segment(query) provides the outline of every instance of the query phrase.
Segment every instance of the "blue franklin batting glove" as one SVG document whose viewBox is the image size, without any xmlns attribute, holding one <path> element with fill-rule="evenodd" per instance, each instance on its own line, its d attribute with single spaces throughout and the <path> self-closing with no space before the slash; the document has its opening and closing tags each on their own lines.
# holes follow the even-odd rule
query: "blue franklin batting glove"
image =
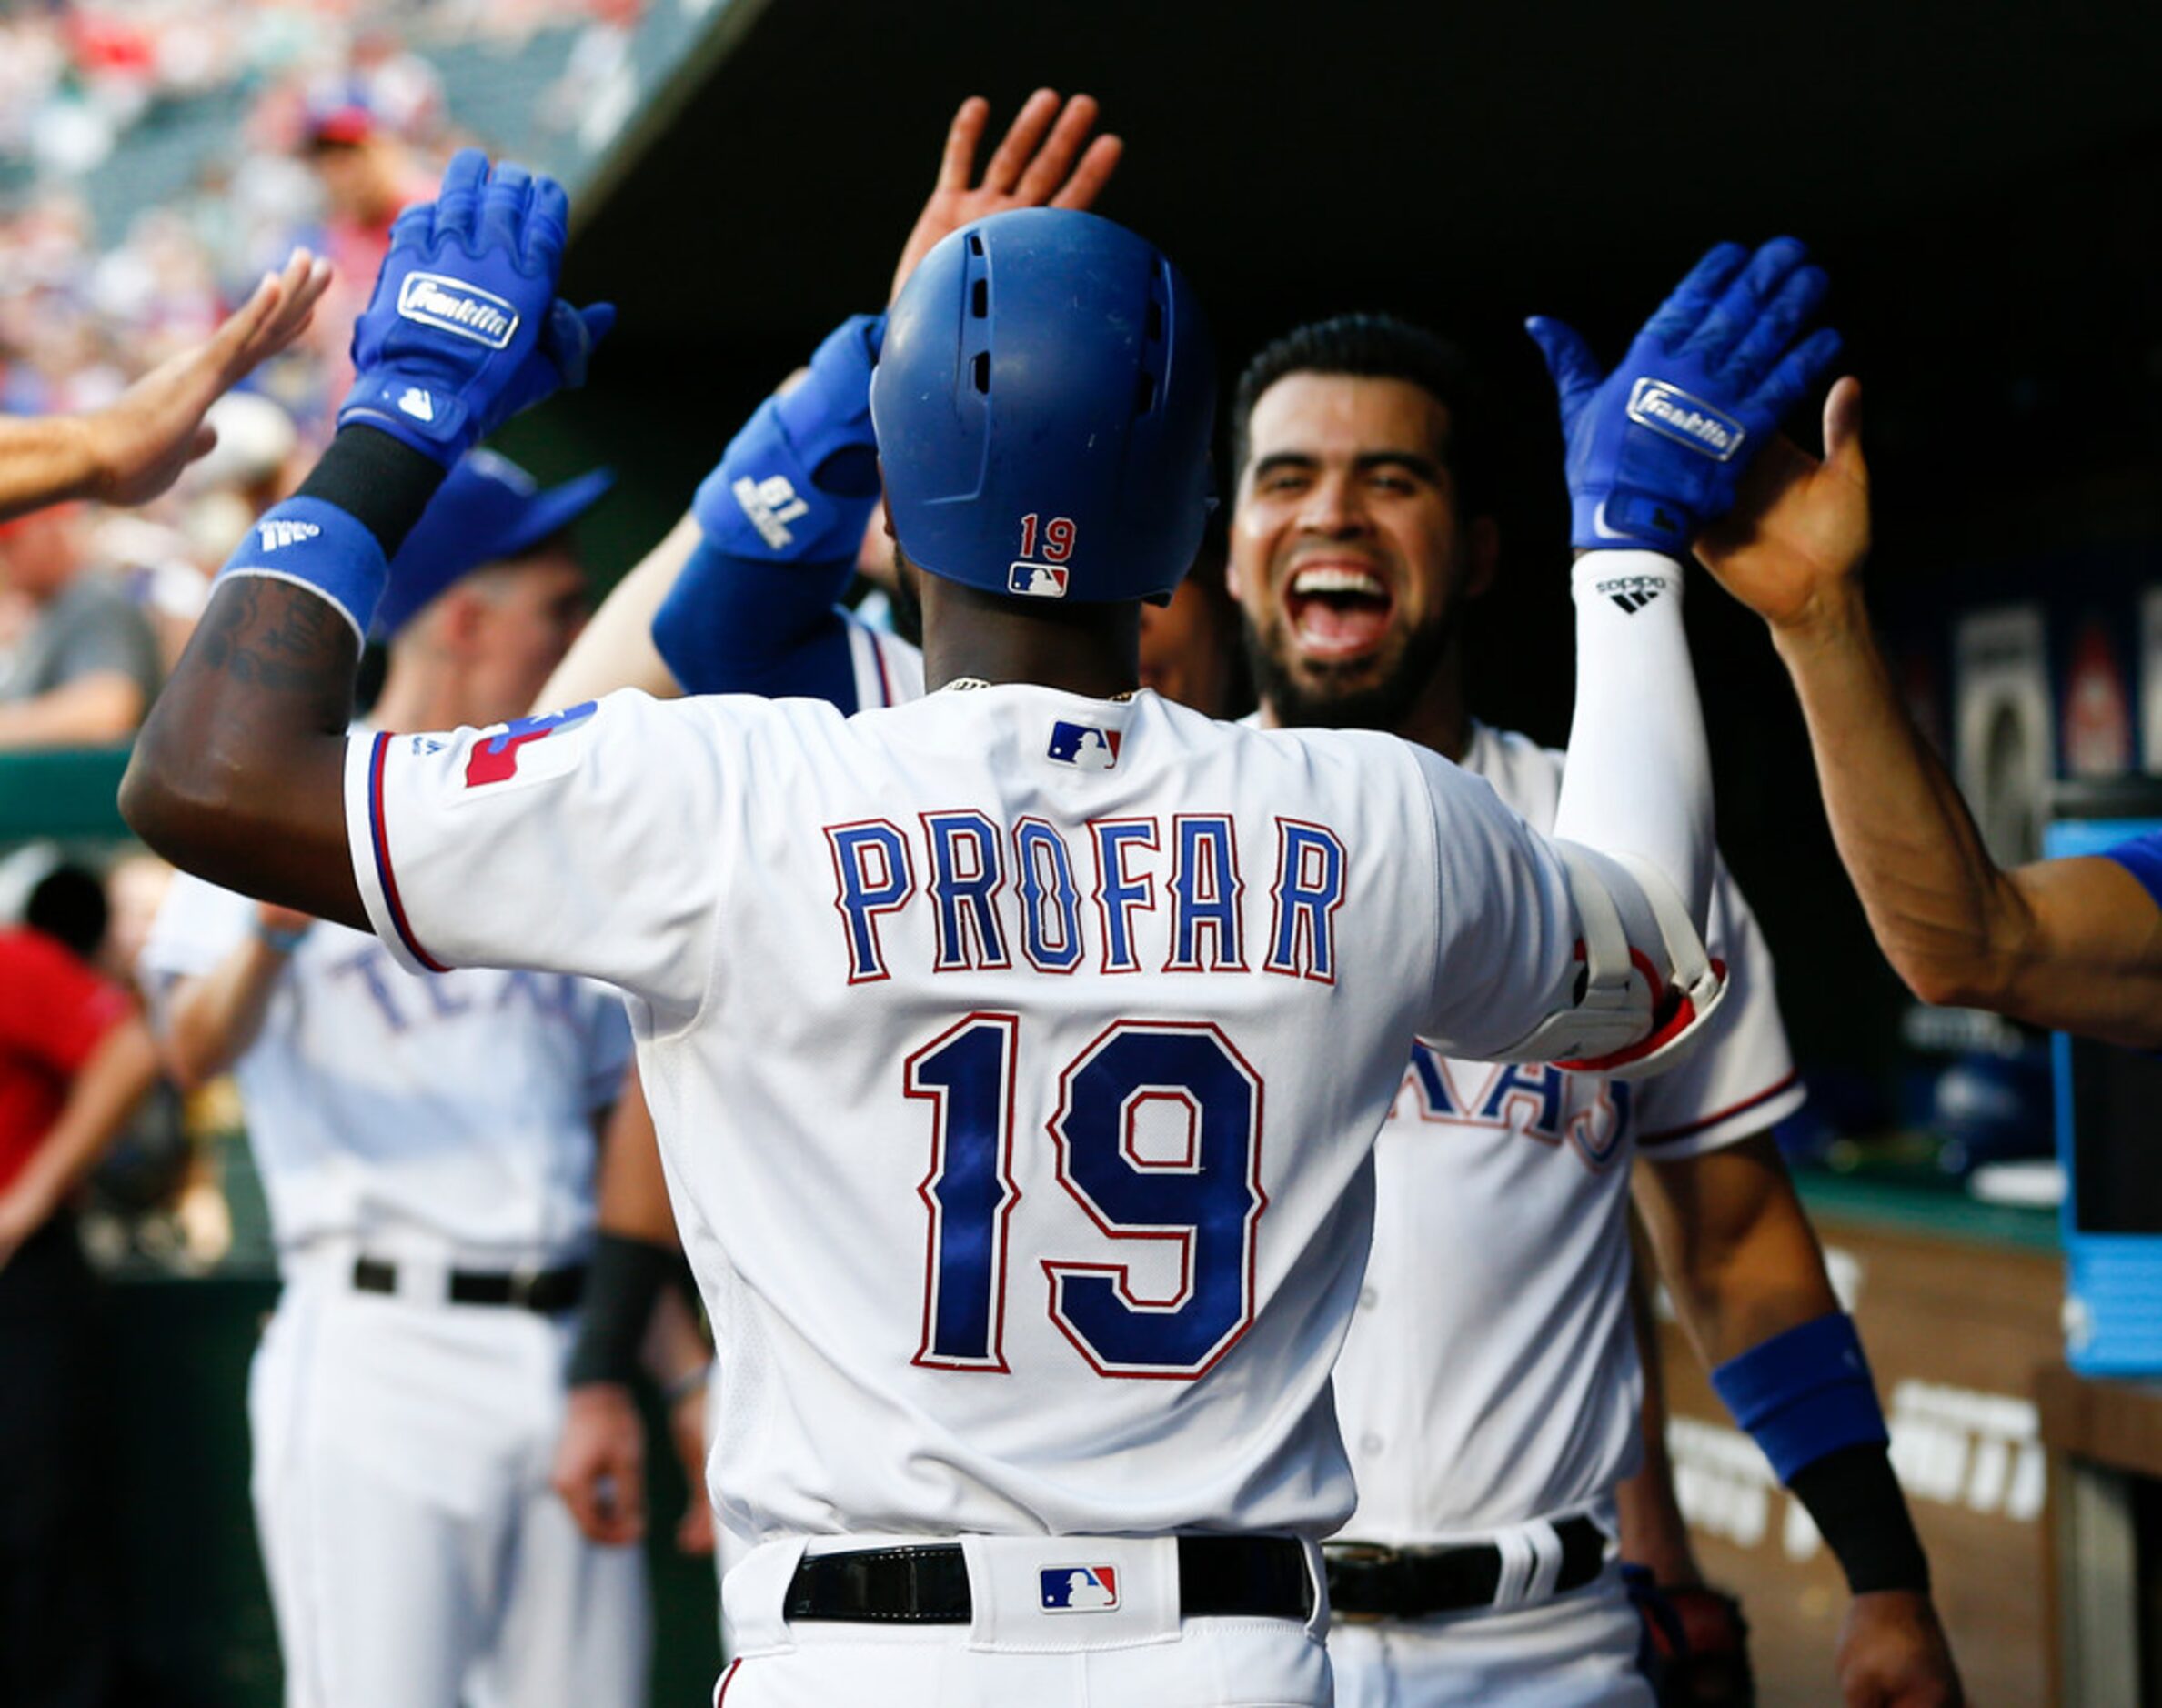
<svg viewBox="0 0 2162 1708">
<path fill-rule="evenodd" d="M 568 201 L 559 184 L 508 162 L 491 168 L 484 154 L 468 148 L 452 157 L 435 201 L 408 207 L 399 215 L 368 306 L 356 322 L 350 350 L 357 378 L 337 416 L 338 426 L 363 421 L 448 467 L 501 422 L 558 389 L 582 385 L 590 351 L 614 322 L 608 304 L 577 309 L 555 296 L 568 230 Z"/>
<path fill-rule="evenodd" d="M 1559 395 L 1574 546 L 1586 550 L 1640 548 L 1680 557 L 1703 526 L 1731 508 L 1741 475 L 1787 410 L 1822 377 L 1840 351 L 1840 337 L 1828 328 L 1800 336 L 1824 298 L 1828 281 L 1796 239 L 1777 237 L 1751 254 L 1740 245 L 1724 244 L 1709 251 L 1644 326 L 1618 367 L 1606 376 L 1579 335 L 1560 321 L 1536 316 L 1525 323 L 1545 359 Z"/>
</svg>

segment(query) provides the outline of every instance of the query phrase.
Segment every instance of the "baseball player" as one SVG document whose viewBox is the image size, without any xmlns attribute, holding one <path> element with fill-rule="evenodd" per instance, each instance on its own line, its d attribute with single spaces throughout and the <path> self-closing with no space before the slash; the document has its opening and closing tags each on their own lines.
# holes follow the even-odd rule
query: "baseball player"
<svg viewBox="0 0 2162 1708">
<path fill-rule="evenodd" d="M 630 1058 L 629 1026 L 613 992 L 561 973 L 407 970 L 373 937 L 179 876 L 144 953 L 161 1001 L 169 1056 L 185 1084 L 235 1068 L 272 1214 L 285 1288 L 250 1374 L 254 1502 L 293 1708 L 642 1703 L 649 1635 L 642 1554 L 583 1540 L 548 1490 L 546 1472 L 563 1405 L 562 1371 L 592 1238 L 597 1135 Z M 375 725 L 429 728 L 522 710 L 583 619 L 587 581 L 561 531 L 609 485 L 604 471 L 543 491 L 514 464 L 477 450 L 453 469 L 401 551 L 399 588 L 377 615 L 391 655 Z M 307 524 L 270 518 L 256 535 L 271 565 Z"/>
<path fill-rule="evenodd" d="M 605 978 L 624 987 L 691 1261 L 729 1368 L 712 1478 L 724 1524 L 748 1551 L 727 1582 L 733 1662 L 716 1701 L 1326 1703 L 1316 1546 L 1353 1505 L 1328 1373 L 1354 1304 L 1373 1211 L 1370 1151 L 1415 1033 L 1466 1056 L 1666 1065 L 1725 995 L 1700 939 L 1712 882 L 1703 745 L 1669 558 L 1634 548 L 1594 551 L 1576 568 L 1580 691 L 1574 751 L 1548 840 L 1446 761 L 1380 734 L 1239 730 L 1135 688 L 1136 601 L 1175 588 L 1204 525 L 1212 379 L 1199 310 L 1182 279 L 1147 242 L 1089 214 L 1025 209 L 970 224 L 926 256 L 891 313 L 871 393 L 889 515 L 925 610 L 926 698 L 848 720 L 818 701 L 618 697 L 496 728 L 347 741 L 337 703 L 410 514 L 476 435 L 582 370 L 605 317 L 553 301 L 567 208 L 559 188 L 463 154 L 435 203 L 407 214 L 356 340 L 357 377 L 337 438 L 279 520 L 316 528 L 275 566 L 238 552 L 141 742 L 122 801 L 138 833 L 203 874 L 377 934 L 410 966 L 497 961 Z M 1797 342 L 1765 270 L 1708 265 L 1679 290 L 1620 378 L 1692 389 L 1734 434 L 1761 434 L 1831 357 L 1829 334 Z M 1724 508 L 1741 460 L 1674 456 L 1603 390 L 1574 475 L 1623 529 Z M 1704 323 L 1743 326 L 1745 359 L 1715 374 L 1683 350 Z M 1783 1395 L 1790 1410 L 1831 1427 L 1822 1382 Z M 1071 764 L 1091 729 L 1114 752 L 1109 770 Z M 1059 598 L 1022 592 L 1048 567 Z"/>
<path fill-rule="evenodd" d="M 1674 1072 L 1638 1083 L 1595 1073 L 1483 1066 L 1421 1044 L 1376 1150 L 1379 1211 L 1366 1287 L 1336 1375 L 1339 1412 L 1359 1479 L 1360 1507 L 1330 1552 L 1339 1701 L 1354 1708 L 1646 1702 L 1636 1671 L 1638 1625 L 1606 1558 L 1616 1487 L 1638 1464 L 1642 1376 L 1628 1308 L 1628 1190 L 1633 1159 L 1684 1321 L 1732 1403 L 1752 1371 L 1818 1336 L 1853 1341 L 1767 1129 L 1802 1100 L 1774 999 L 1770 960 L 1746 902 L 1720 867 L 1708 940 L 1729 969 L 1730 995 L 1702 1047 Z M 1463 608 L 1492 582 L 1499 539 L 1482 509 L 1480 422 L 1456 352 L 1429 334 L 1380 316 L 1348 316 L 1300 327 L 1259 354 L 1239 382 L 1232 430 L 1239 472 L 1228 575 L 1242 605 L 1264 726 L 1383 727 L 1457 759 L 1540 829 L 1551 825 L 1563 758 L 1467 714 L 1462 662 Z M 1885 1540 L 1825 1526 L 1857 1591 L 1839 1662 L 1848 1702 L 1949 1700 L 1957 1688 L 1879 1425 L 1845 1474 L 1866 1491 Z M 1605 377 L 1564 327 L 1536 320 L 1572 428 Z M 1575 543 L 1590 549 L 1599 513 L 1579 503 Z M 1803 267 L 1790 287 L 1811 298 L 1822 283 Z M 1806 1501 L 1828 1466 L 1796 1483 Z"/>
<path fill-rule="evenodd" d="M 1617 1490 L 1637 1462 L 1643 1375 L 1627 1313 L 1627 1183 L 1638 1150 L 1659 1160 L 1646 1184 L 1693 1332 L 1715 1365 L 1761 1347 L 1775 1365 L 1778 1331 L 1852 1338 L 1767 1129 L 1801 1101 L 1755 919 L 1721 869 L 1713 928 L 1738 993 L 1712 1030 L 1715 1043 L 1675 1074 L 1634 1086 L 1596 1075 L 1448 1063 L 1422 1045 L 1380 1143 L 1382 1201 L 1373 1266 L 1338 1380 L 1339 1404 L 1362 1480 L 1363 1505 L 1333 1558 L 1348 1619 L 1334 1640 L 1345 1699 L 1381 1703 L 1644 1701 L 1636 1623 L 1609 1558 Z M 1259 357 L 1242 381 L 1234 431 L 1241 466 L 1232 561 L 1268 724 L 1378 726 L 1460 760 L 1542 829 L 1551 824 L 1561 757 L 1470 719 L 1463 706 L 1461 614 L 1493 575 L 1499 539 L 1477 507 L 1477 418 L 1466 419 L 1462 359 L 1438 340 L 1396 322 L 1353 316 L 1300 329 Z M 652 629 L 667 678 L 699 691 L 814 692 L 850 710 L 907 693 L 914 657 L 831 606 L 870 498 L 837 477 L 871 451 L 866 397 L 877 323 L 857 320 L 826 342 L 800 384 L 756 415 L 699 494 L 697 543 L 679 559 Z M 1890 1535 L 1845 1538 L 1858 1595 L 1840 1664 L 1856 1697 L 1906 1674 L 1956 1690 L 1904 1502 L 1883 1462 L 1881 1427 L 1859 1477 Z M 639 1436 L 620 1388 L 608 1434 L 580 1442 L 567 1492 L 585 1512 L 605 1474 L 622 1484 Z M 1576 417 L 1597 374 L 1564 327 L 1539 322 Z M 793 512 L 791 538 L 777 541 L 744 495 L 771 491 Z M 656 1240 L 666 1219 L 650 1201 L 626 1210 Z M 1663 1549 L 1669 1583 L 1689 1564 L 1684 1538 Z M 663 1260 L 647 1251 L 644 1288 L 658 1287 Z M 1071 762 L 1102 763 L 1103 750 L 1083 743 Z M 1797 275 L 1805 306 L 1822 279 Z"/>
<path fill-rule="evenodd" d="M 1867 471 L 1860 439 L 1860 387 L 1847 378 L 1825 400 L 1822 462 L 1783 440 L 1767 453 L 1745 524 L 1712 530 L 1698 548 L 1704 560 L 1733 595 L 1765 618 L 1801 699 L 1835 842 L 1885 956 L 1922 1001 L 1993 1010 L 2031 1023 L 2148 1050 L 2162 1048 L 2162 837 L 2136 838 L 2098 857 L 2038 860 L 2005 872 L 1990 858 L 1953 780 L 1908 714 L 1872 631 L 1859 579 L 1871 536 Z"/>
</svg>

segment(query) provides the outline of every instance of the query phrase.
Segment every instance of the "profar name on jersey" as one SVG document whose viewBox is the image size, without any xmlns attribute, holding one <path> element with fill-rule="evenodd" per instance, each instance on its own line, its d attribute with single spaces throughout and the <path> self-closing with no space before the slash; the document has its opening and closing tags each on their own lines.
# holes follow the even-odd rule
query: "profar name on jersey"
<svg viewBox="0 0 2162 1708">
<path fill-rule="evenodd" d="M 876 818 L 822 827 L 834 869 L 835 902 L 848 983 L 872 982 L 890 978 L 896 953 L 922 960 L 902 973 L 1025 969 L 1045 973 L 1272 973 L 1333 984 L 1336 974 L 1335 915 L 1347 891 L 1349 858 L 1343 839 L 1325 825 L 1278 817 L 1240 829 L 1231 814 L 1208 812 L 1103 819 L 1063 829 L 1033 815 L 1002 825 L 978 809 L 923 812 L 914 827 Z"/>
</svg>

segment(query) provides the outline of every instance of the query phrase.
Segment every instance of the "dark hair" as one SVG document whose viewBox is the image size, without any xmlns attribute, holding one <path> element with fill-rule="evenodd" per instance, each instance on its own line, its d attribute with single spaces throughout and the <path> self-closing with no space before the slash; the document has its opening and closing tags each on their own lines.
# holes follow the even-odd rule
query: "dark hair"
<svg viewBox="0 0 2162 1708">
<path fill-rule="evenodd" d="M 85 960 L 94 956 L 106 933 L 109 911 L 103 885 L 95 875 L 79 867 L 64 864 L 54 869 L 32 889 L 25 906 L 23 922 L 27 927 L 58 941 Z"/>
<path fill-rule="evenodd" d="M 1460 517 L 1478 514 L 1488 492 L 1483 440 L 1474 424 L 1482 415 L 1480 387 L 1467 358 L 1456 345 L 1421 327 L 1384 314 L 1354 313 L 1302 325 L 1270 343 L 1251 360 L 1236 382 L 1232 417 L 1233 480 L 1241 479 L 1250 454 L 1250 417 L 1262 396 L 1279 380 L 1298 373 L 1399 379 L 1423 388 L 1447 410 L 1448 432 L 1441 457 L 1455 485 Z"/>
</svg>

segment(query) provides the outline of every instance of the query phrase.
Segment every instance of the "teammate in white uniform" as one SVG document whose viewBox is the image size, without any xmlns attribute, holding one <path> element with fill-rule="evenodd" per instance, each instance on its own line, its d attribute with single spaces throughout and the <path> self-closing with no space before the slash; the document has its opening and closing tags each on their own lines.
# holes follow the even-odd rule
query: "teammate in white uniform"
<svg viewBox="0 0 2162 1708">
<path fill-rule="evenodd" d="M 579 1277 L 592 1243 L 597 1122 L 615 1100 L 630 1057 L 629 1026 L 613 991 L 563 974 L 483 970 L 414 975 L 367 934 L 277 911 L 184 874 L 176 879 L 145 953 L 177 1068 L 190 1082 L 233 1065 L 271 1210 L 285 1287 L 250 1376 L 254 1500 L 293 1708 L 548 1708 L 642 1703 L 649 1641 L 642 1554 L 598 1547 L 579 1537 L 546 1486 Z M 519 709 L 569 643 L 585 609 L 586 577 L 559 534 L 608 485 L 599 475 L 541 493 L 515 466 L 478 451 L 450 477 L 405 548 L 400 599 L 382 615 L 392 654 L 377 720 L 424 726 Z"/>
<path fill-rule="evenodd" d="M 1639 1626 L 1609 1565 L 1616 1488 L 1639 1462 L 1642 1375 L 1628 1306 L 1630 1165 L 1648 1158 L 1647 1196 L 1685 1323 L 1715 1364 L 1837 1311 L 1821 1258 L 1766 1129 L 1801 1101 L 1761 933 L 1722 867 L 1708 939 L 1729 970 L 1730 994 L 1699 1049 L 1674 1072 L 1634 1084 L 1598 1074 L 1465 1062 L 1422 1042 L 1377 1148 L 1378 1216 L 1370 1272 L 1336 1377 L 1340 1416 L 1359 1480 L 1360 1507 L 1331 1550 L 1338 1699 L 1349 1708 L 1574 1708 L 1650 1702 L 1636 1665 Z M 1242 608 L 1264 725 L 1386 728 L 1460 760 L 1538 829 L 1552 826 L 1563 757 L 1470 719 L 1463 701 L 1463 608 L 1492 581 L 1499 541 L 1483 512 L 1479 434 L 1460 357 L 1431 335 L 1383 317 L 1351 316 L 1301 327 L 1258 356 L 1241 382 L 1232 429 L 1240 467 L 1228 574 Z M 1956 1689 L 1926 1594 L 1859 1594 L 1842 1660 L 1851 1701 L 1908 1674 Z"/>
<path fill-rule="evenodd" d="M 1328 1392 L 1371 1232 L 1370 1149 L 1415 1032 L 1472 1055 L 1670 1060 L 1724 991 L 1698 936 L 1712 885 L 1703 752 L 1671 562 L 1644 552 L 1602 551 L 1579 566 L 1579 744 L 1556 823 L 1580 840 L 1547 842 L 1449 764 L 1383 735 L 1238 731 L 1133 691 L 1137 600 L 1176 585 L 1203 526 L 1212 382 L 1204 334 L 1184 283 L 1145 242 L 1086 215 L 1039 210 L 986 219 L 939 246 L 901 295 L 873 387 L 888 502 L 902 552 L 921 572 L 930 681 L 963 689 L 845 721 L 824 704 L 619 697 L 498 728 L 347 742 L 337 711 L 389 543 L 463 440 L 582 367 L 601 318 L 549 304 L 567 211 L 555 186 L 460 156 L 437 202 L 406 215 L 356 340 L 360 375 L 336 444 L 281 516 L 319 530 L 276 566 L 240 552 L 141 743 L 122 800 L 136 828 L 187 868 L 378 933 L 410 965 L 498 961 L 597 975 L 625 988 L 691 1258 L 729 1367 L 714 1482 L 725 1523 L 751 1550 L 728 1584 L 736 1661 L 718 1701 L 1326 1703 L 1313 1542 L 1348 1515 L 1353 1492 Z M 1751 420 L 1790 402 L 1830 350 L 1767 321 L 1736 384 Z M 1762 272 L 1695 275 L 1670 306 L 1668 329 L 1765 308 Z"/>
</svg>

